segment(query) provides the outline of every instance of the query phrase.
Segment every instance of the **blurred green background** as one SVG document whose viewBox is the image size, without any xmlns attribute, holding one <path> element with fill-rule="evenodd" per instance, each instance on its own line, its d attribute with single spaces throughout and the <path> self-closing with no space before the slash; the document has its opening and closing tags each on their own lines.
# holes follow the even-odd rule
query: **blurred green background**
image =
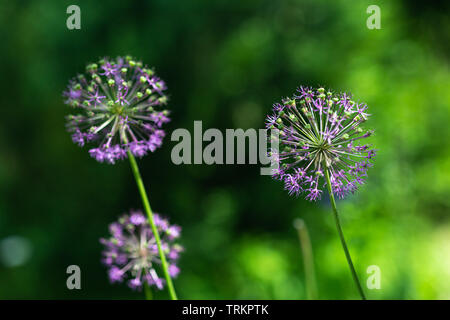
<svg viewBox="0 0 450 320">
<path fill-rule="evenodd" d="M 338 203 L 346 238 L 362 282 L 367 282 L 366 267 L 377 264 L 381 270 L 381 290 L 365 290 L 370 299 L 450 299 L 450 139 L 449 2 L 401 1 L 296 0 L 278 1 L 224 0 L 92 1 L 2 1 L 0 5 L 0 108 L 0 298 L 117 299 L 141 299 L 143 294 L 130 291 L 125 285 L 110 285 L 101 261 L 99 238 L 107 235 L 107 225 L 130 208 L 142 207 L 128 161 L 112 166 L 95 162 L 86 151 L 74 145 L 64 127 L 69 108 L 63 105 L 62 92 L 70 78 L 100 57 L 132 54 L 153 67 L 168 84 L 173 121 L 166 126 L 168 134 L 162 149 L 139 161 L 154 210 L 170 217 L 170 221 L 183 227 L 182 242 L 186 249 L 180 261 L 182 272 L 175 283 L 180 299 L 306 299 L 303 263 L 293 220 L 300 217 L 307 223 L 314 253 L 319 299 L 348 299 L 357 298 L 326 197 L 316 204 L 288 196 L 280 183 L 259 174 L 259 165 L 173 165 L 170 160 L 171 147 L 170 133 L 179 126 L 193 130 L 193 120 L 203 120 L 203 128 L 261 128 L 272 104 L 293 93 L 298 85 L 324 86 L 352 92 L 357 98 L 368 103 L 372 117 L 366 125 L 377 130 L 372 140 L 379 152 L 366 185 L 355 195 Z M 82 273 L 82 291 L 66 289 L 67 265 L 80 265 Z M 81 9 L 81 30 L 66 29 L 66 6 L 77 3 Z M 373 3 L 381 7 L 381 30 L 368 30 L 366 8 Z M 167 298 L 166 292 L 159 292 L 155 298 Z"/>
</svg>

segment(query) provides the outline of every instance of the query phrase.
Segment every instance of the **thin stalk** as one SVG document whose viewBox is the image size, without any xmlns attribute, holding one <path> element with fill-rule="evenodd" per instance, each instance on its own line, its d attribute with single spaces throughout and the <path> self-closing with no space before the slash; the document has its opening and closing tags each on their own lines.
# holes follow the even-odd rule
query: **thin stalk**
<svg viewBox="0 0 450 320">
<path fill-rule="evenodd" d="M 332 190 L 331 185 L 329 174 L 329 170 L 325 167 L 325 175 L 327 183 L 327 186 L 334 217 L 341 242 L 352 276 L 362 300 L 366 300 L 364 293 L 360 284 L 357 274 L 353 265 L 351 257 L 348 249 L 346 243 L 343 232 L 341 227 L 337 209 L 336 204 Z"/>
<path fill-rule="evenodd" d="M 152 292 L 150 287 L 145 281 L 144 284 L 144 288 L 145 296 L 146 300 L 152 300 L 153 298 Z"/>
<path fill-rule="evenodd" d="M 294 226 L 297 230 L 303 259 L 305 274 L 305 279 L 307 292 L 307 296 L 309 300 L 316 300 L 318 297 L 314 266 L 314 262 L 312 248 L 308 230 L 307 229 L 306 225 L 302 219 L 294 219 Z"/>
<path fill-rule="evenodd" d="M 135 158 L 129 150 L 128 153 L 128 157 L 130 161 L 131 166 L 137 185 L 139 192 L 141 196 L 144 208 L 148 218 L 148 221 L 150 225 L 155 238 L 161 262 L 169 293 L 172 300 L 177 300 L 177 296 L 170 276 L 168 271 L 168 267 L 165 255 L 162 249 L 161 242 L 157 228 L 154 222 L 153 214 L 150 205 L 140 173 L 138 168 L 137 163 Z"/>
</svg>

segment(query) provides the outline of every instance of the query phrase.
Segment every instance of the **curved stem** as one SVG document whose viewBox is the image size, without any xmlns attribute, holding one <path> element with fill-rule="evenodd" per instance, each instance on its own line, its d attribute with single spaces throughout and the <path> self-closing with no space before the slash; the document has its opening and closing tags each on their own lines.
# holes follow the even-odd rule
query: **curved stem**
<svg viewBox="0 0 450 320">
<path fill-rule="evenodd" d="M 366 300 L 364 293 L 360 284 L 357 274 L 353 265 L 351 257 L 345 241 L 344 235 L 341 227 L 339 218 L 334 197 L 331 186 L 328 168 L 327 170 L 325 166 L 325 175 L 327 183 L 328 192 L 329 194 L 335 220 L 342 246 L 344 250 L 347 261 L 354 281 L 361 297 L 361 299 Z"/>
<path fill-rule="evenodd" d="M 173 300 L 177 300 L 177 298 L 173 284 L 170 276 L 168 271 L 168 267 L 164 252 L 163 252 L 159 235 L 156 225 L 155 226 L 153 215 L 149 202 L 136 160 L 130 151 L 127 151 L 133 173 L 136 181 L 139 192 L 141 196 L 144 208 L 148 218 L 148 221 L 150 225 L 156 241 L 157 246 L 161 261 L 162 267 L 171 299 Z"/>
<path fill-rule="evenodd" d="M 144 283 L 144 288 L 146 300 L 152 300 L 152 293 L 151 289 L 147 283 L 145 281 Z"/>
<path fill-rule="evenodd" d="M 316 300 L 318 297 L 314 266 L 314 262 L 312 248 L 308 230 L 305 223 L 302 219 L 298 218 L 294 220 L 294 226 L 297 230 L 303 259 L 305 274 L 305 280 L 307 292 L 307 296 L 309 300 Z"/>
</svg>

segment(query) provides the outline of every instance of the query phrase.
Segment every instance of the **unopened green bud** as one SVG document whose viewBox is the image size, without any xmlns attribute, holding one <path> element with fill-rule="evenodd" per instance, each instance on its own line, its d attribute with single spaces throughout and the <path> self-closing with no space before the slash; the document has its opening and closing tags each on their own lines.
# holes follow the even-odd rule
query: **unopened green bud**
<svg viewBox="0 0 450 320">
<path fill-rule="evenodd" d="M 86 70 L 87 68 L 87 71 L 91 72 L 95 72 L 97 70 L 98 66 L 96 63 L 92 63 L 92 64 L 87 65 Z"/>
<path fill-rule="evenodd" d="M 166 96 L 163 96 L 159 98 L 158 101 L 162 104 L 166 104 L 168 100 Z"/>
<path fill-rule="evenodd" d="M 286 100 L 285 102 L 284 100 L 284 105 L 296 106 L 295 105 L 295 100 Z"/>
<path fill-rule="evenodd" d="M 101 83 L 102 81 L 100 77 L 96 74 L 93 74 L 92 78 L 93 78 L 96 83 Z"/>
</svg>

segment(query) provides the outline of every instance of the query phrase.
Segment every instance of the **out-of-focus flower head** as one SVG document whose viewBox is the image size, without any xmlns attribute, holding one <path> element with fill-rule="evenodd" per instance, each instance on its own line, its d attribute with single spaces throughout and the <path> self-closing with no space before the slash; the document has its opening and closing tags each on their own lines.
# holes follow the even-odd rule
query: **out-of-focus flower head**
<svg viewBox="0 0 450 320">
<path fill-rule="evenodd" d="M 340 198 L 357 190 L 358 186 L 363 184 L 369 168 L 373 166 L 371 162 L 375 156 L 376 150 L 372 149 L 372 145 L 364 144 L 364 139 L 373 134 L 374 130 L 365 130 L 361 126 L 369 117 L 366 104 L 353 101 L 351 95 L 345 93 L 336 94 L 323 88 L 314 89 L 306 87 L 300 87 L 292 98 L 283 99 L 281 103 L 274 104 L 272 113 L 266 117 L 266 128 L 275 130 L 276 134 L 271 136 L 271 140 L 278 142 L 279 148 L 270 150 L 269 155 L 278 166 L 273 171 L 273 178 L 283 181 L 286 189 L 292 195 L 306 194 L 306 199 L 313 201 L 321 198 L 321 194 L 326 184 L 324 173 L 328 170 L 333 193 Z"/>
<path fill-rule="evenodd" d="M 103 262 L 108 268 L 108 275 L 111 283 L 127 281 L 129 287 L 136 290 L 140 290 L 145 283 L 161 290 L 164 286 L 165 282 L 163 278 L 158 275 L 157 270 L 160 267 L 161 263 L 155 238 L 146 218 L 141 211 L 131 211 L 129 215 L 125 214 L 109 226 L 110 237 L 99 239 L 104 246 L 103 257 Z M 184 248 L 175 242 L 179 238 L 181 231 L 181 227 L 174 225 L 170 225 L 168 221 L 157 214 L 154 214 L 154 221 L 161 239 L 161 245 L 167 259 L 169 275 L 172 279 L 177 276 L 180 270 L 176 264 L 180 253 Z"/>
<path fill-rule="evenodd" d="M 165 132 L 161 129 L 163 124 L 169 121 L 169 111 L 160 109 L 167 104 L 168 99 L 164 92 L 166 88 L 164 81 L 157 77 L 152 69 L 140 62 L 128 56 L 113 60 L 105 58 L 96 63 L 89 64 L 86 68 L 86 73 L 78 75 L 69 82 L 68 88 L 64 91 L 65 103 L 73 108 L 78 113 L 67 116 L 67 129 L 72 135 L 72 141 L 80 146 L 91 143 L 90 155 L 100 162 L 114 163 L 118 160 L 126 158 L 128 150 L 137 157 L 141 157 L 161 146 Z"/>
</svg>

